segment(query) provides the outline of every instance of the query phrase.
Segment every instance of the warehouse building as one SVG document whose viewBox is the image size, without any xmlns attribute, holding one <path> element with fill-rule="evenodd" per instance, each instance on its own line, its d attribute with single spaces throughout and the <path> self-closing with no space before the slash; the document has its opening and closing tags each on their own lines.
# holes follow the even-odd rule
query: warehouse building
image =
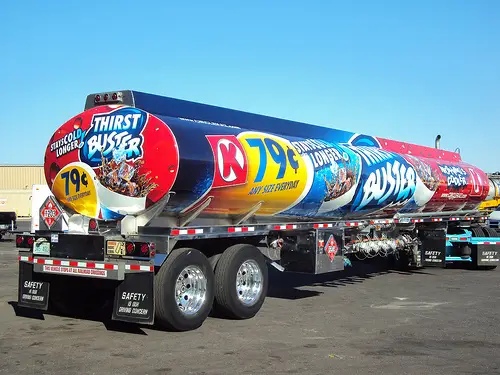
<svg viewBox="0 0 500 375">
<path fill-rule="evenodd" d="M 0 165 L 0 211 L 15 211 L 18 217 L 31 217 L 31 202 L 32 186 L 35 184 L 46 184 L 44 173 L 43 165 Z"/>
</svg>

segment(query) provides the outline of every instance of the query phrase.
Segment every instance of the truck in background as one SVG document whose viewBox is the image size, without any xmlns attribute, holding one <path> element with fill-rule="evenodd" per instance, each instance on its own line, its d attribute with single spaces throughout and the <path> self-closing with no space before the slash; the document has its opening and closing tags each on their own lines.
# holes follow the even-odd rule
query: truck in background
<svg viewBox="0 0 500 375">
<path fill-rule="evenodd" d="M 478 168 L 462 161 L 458 153 L 376 137 L 128 90 L 88 95 L 84 110 L 64 124 L 51 137 L 45 153 L 45 175 L 50 192 L 50 224 L 32 234 L 19 235 L 16 242 L 19 250 L 19 306 L 44 310 L 51 306 L 61 311 L 77 302 L 88 291 L 92 307 L 112 304 L 111 319 L 135 323 L 154 324 L 173 330 L 191 330 L 201 326 L 211 311 L 223 316 L 245 320 L 256 315 L 264 302 L 269 282 L 266 262 L 281 271 L 318 274 L 341 271 L 357 262 L 382 257 L 399 267 L 444 267 L 448 264 L 460 262 L 476 269 L 495 269 L 499 263 L 500 236 L 485 224 L 487 218 L 478 206 L 491 197 L 491 179 Z M 68 214 L 67 230 L 53 226 L 61 211 Z"/>
<path fill-rule="evenodd" d="M 500 206 L 498 206 L 495 210 L 488 215 L 487 224 L 489 228 L 496 229 L 498 233 L 500 229 Z"/>
<path fill-rule="evenodd" d="M 0 239 L 2 239 L 5 234 L 6 234 L 13 231 L 17 229 L 17 217 L 16 212 L 9 212 L 5 211 L 7 212 L 0 212 Z"/>
<path fill-rule="evenodd" d="M 500 172 L 487 174 L 490 181 L 490 187 L 488 195 L 486 200 L 479 205 L 479 210 L 488 216 L 487 223 L 488 227 L 496 229 L 500 229 Z"/>
<path fill-rule="evenodd" d="M 35 233 L 40 230 L 50 230 L 66 232 L 68 229 L 68 215 L 57 203 L 54 196 L 47 184 L 35 184 L 32 186 L 31 205 L 31 209 L 32 215 L 30 225 L 30 233 Z"/>
</svg>

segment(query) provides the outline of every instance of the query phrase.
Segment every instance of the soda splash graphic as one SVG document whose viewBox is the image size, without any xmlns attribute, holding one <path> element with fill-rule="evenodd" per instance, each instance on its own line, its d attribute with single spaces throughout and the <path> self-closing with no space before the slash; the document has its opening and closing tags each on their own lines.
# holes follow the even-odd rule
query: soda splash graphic
<svg viewBox="0 0 500 375">
<path fill-rule="evenodd" d="M 159 186 L 152 182 L 152 178 L 148 178 L 150 171 L 139 175 L 139 168 L 144 164 L 144 160 L 137 160 L 131 164 L 126 161 L 126 152 L 123 144 L 118 148 L 113 150 L 112 155 L 112 159 L 107 159 L 101 155 L 101 164 L 98 168 L 97 175 L 101 184 L 110 190 L 129 197 L 145 197 L 154 189 Z"/>
</svg>

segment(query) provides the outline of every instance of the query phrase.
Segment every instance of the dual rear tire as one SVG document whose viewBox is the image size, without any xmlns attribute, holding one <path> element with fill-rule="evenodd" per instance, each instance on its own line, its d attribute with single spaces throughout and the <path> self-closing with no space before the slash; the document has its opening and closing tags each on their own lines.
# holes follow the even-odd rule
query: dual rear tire
<svg viewBox="0 0 500 375">
<path fill-rule="evenodd" d="M 205 255 L 196 249 L 188 248 L 182 248 L 172 251 L 158 272 L 155 279 L 155 321 L 161 327 L 176 331 L 186 331 L 199 328 L 213 310 L 218 315 L 239 319 L 247 319 L 255 316 L 260 309 L 266 297 L 268 284 L 268 272 L 265 260 L 259 249 L 254 246 L 246 244 L 239 244 L 230 247 L 220 255 L 208 259 Z"/>
<path fill-rule="evenodd" d="M 471 231 L 474 237 L 493 237 L 497 236 L 497 232 L 493 229 L 488 227 L 481 227 L 471 227 Z M 478 270 L 493 270 L 497 268 L 497 265 L 488 266 L 484 265 L 480 266 L 478 264 L 478 256 L 477 251 L 472 251 L 471 249 L 472 268 Z"/>
<path fill-rule="evenodd" d="M 268 271 L 266 263 L 263 256 L 257 248 L 251 245 L 243 244 L 239 244 L 230 247 L 222 254 L 215 266 L 215 296 L 214 311 L 216 315 L 236 319 L 246 319 L 251 318 L 257 314 L 264 302 L 267 293 L 268 285 Z"/>
</svg>

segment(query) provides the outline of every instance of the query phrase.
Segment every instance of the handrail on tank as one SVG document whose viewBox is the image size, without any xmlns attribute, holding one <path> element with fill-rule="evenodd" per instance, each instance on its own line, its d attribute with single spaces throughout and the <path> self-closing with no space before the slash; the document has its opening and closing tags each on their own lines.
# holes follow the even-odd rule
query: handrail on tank
<svg viewBox="0 0 500 375">
<path fill-rule="evenodd" d="M 480 213 L 476 210 L 468 210 L 464 211 L 453 211 L 435 212 L 431 212 L 409 213 L 396 213 L 394 216 L 395 219 L 404 218 L 419 217 L 432 216 L 455 215 L 466 216 L 471 214 L 475 215 L 479 215 Z"/>
</svg>

